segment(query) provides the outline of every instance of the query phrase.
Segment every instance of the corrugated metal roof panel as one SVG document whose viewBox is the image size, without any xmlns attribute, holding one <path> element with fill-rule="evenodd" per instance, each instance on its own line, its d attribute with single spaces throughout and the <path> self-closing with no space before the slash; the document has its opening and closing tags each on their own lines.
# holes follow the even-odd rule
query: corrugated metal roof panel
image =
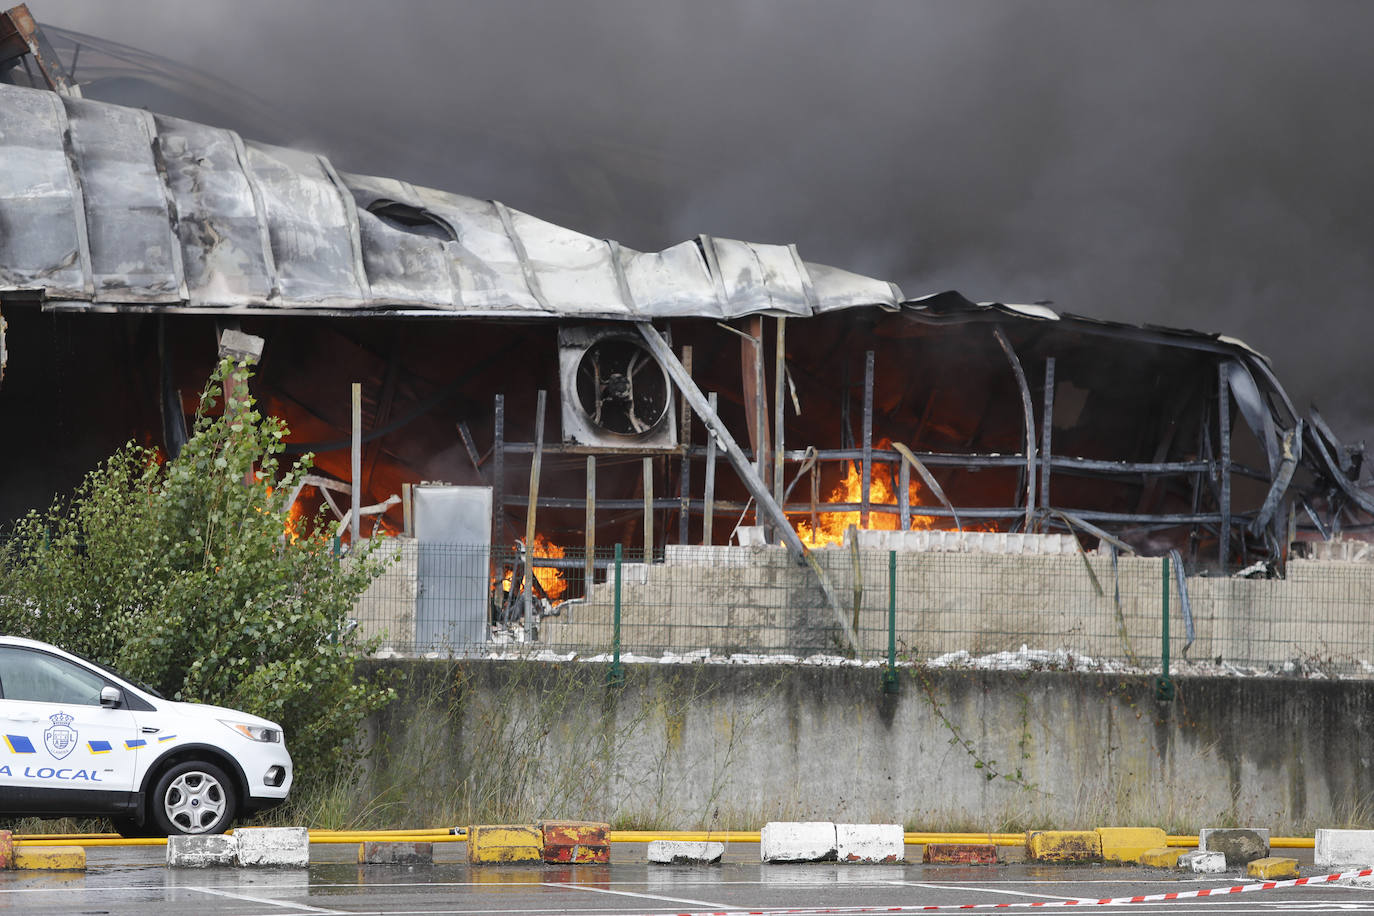
<svg viewBox="0 0 1374 916">
<path fill-rule="evenodd" d="M 83 187 L 94 290 L 96 301 L 178 302 L 182 300 L 180 249 L 173 234 L 167 190 L 151 153 L 153 138 L 152 119 L 148 112 L 70 99 L 66 106 L 70 124 L 71 140 Z"/>
<path fill-rule="evenodd" d="M 684 316 L 727 318 L 757 313 L 797 315 L 868 305 L 896 306 L 901 292 L 886 282 L 803 262 L 792 247 L 703 237 L 659 252 L 641 253 L 540 220 L 502 205 L 390 179 L 337 174 L 325 157 L 243 140 L 230 130 L 0 83 L 0 289 L 34 291 L 71 309 L 85 301 L 107 306 L 187 306 L 208 311 L 256 309 L 429 310 L 450 315 L 630 319 Z M 71 150 L 64 144 L 69 116 Z"/>
<path fill-rule="evenodd" d="M 256 196 L 240 157 L 242 141 L 232 132 L 155 114 L 157 138 L 165 168 L 166 182 L 177 213 L 177 229 L 189 305 L 200 307 L 225 308 L 271 304 L 276 270 L 269 260 L 265 226 L 260 221 Z M 118 301 L 116 290 L 107 290 L 108 301 Z M 101 215 L 86 213 L 87 221 Z"/>
<path fill-rule="evenodd" d="M 4 158 L 0 165 L 0 290 L 43 289 L 52 297 L 88 298 L 91 294 L 78 223 L 82 218 L 80 197 L 69 170 L 63 137 L 66 125 L 65 111 L 57 93 L 5 87 L 0 99 L 0 138 Z"/>
</svg>

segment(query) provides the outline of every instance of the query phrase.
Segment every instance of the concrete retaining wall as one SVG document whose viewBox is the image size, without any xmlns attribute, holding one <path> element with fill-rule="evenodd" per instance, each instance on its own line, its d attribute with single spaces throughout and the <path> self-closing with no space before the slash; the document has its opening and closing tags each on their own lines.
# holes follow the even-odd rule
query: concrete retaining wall
<svg viewBox="0 0 1374 916">
<path fill-rule="evenodd" d="M 1093 828 L 1102 823 L 1133 823 L 1182 832 L 1220 823 L 1262 824 L 1277 833 L 1309 833 L 1316 826 L 1342 825 L 1367 807 L 1374 784 L 1374 683 L 1287 679 L 1191 678 L 1179 680 L 1176 702 L 1157 704 L 1151 678 L 1044 672 L 902 671 L 900 694 L 883 694 L 875 668 L 629 665 L 624 688 L 607 688 L 604 666 L 578 663 L 374 661 L 401 685 L 402 698 L 370 724 L 369 740 L 375 745 L 371 793 L 391 788 L 424 812 L 499 815 L 513 823 L 553 816 L 661 826 L 755 829 L 769 819 L 899 823 L 921 829 Z"/>
</svg>

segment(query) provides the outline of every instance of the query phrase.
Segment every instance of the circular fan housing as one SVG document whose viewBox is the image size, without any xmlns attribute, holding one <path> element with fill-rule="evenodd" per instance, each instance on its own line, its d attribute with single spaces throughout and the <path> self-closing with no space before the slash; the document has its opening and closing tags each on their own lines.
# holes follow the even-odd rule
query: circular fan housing
<svg viewBox="0 0 1374 916">
<path fill-rule="evenodd" d="M 637 438 L 651 434 L 669 415 L 672 402 L 670 380 L 644 345 L 636 337 L 604 337 L 589 345 L 578 360 L 576 374 L 576 402 L 592 429 L 624 437 Z"/>
</svg>

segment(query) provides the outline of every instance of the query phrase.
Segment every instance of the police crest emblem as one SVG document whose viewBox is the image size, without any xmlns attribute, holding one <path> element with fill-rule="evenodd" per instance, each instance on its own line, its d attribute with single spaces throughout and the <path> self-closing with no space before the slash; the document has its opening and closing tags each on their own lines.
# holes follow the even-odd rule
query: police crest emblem
<svg viewBox="0 0 1374 916">
<path fill-rule="evenodd" d="M 69 755 L 77 744 L 78 734 L 76 730 L 71 727 L 74 717 L 64 712 L 60 712 L 49 717 L 53 724 L 43 732 L 44 744 L 51 755 L 57 759 L 62 759 Z"/>
</svg>

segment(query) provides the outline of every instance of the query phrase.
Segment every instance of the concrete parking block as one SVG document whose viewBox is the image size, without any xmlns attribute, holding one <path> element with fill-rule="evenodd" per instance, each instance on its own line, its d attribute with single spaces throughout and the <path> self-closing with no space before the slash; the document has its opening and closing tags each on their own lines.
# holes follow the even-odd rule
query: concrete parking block
<svg viewBox="0 0 1374 916">
<path fill-rule="evenodd" d="M 280 827 L 276 828 L 238 828 L 234 834 L 238 844 L 238 864 L 245 867 L 305 867 L 309 865 L 309 835 L 306 827 Z"/>
<path fill-rule="evenodd" d="M 467 840 L 468 864 L 539 864 L 543 862 L 543 835 L 539 827 L 532 825 L 477 825 L 468 827 Z"/>
<path fill-rule="evenodd" d="M 1183 854 L 1178 861 L 1178 868 L 1200 874 L 1215 874 L 1225 872 L 1227 867 L 1224 853 L 1215 851 L 1195 850 Z"/>
<path fill-rule="evenodd" d="M 647 855 L 648 861 L 655 864 L 720 864 L 725 848 L 722 842 L 701 842 L 656 840 L 649 843 Z"/>
<path fill-rule="evenodd" d="M 1101 838 L 1096 830 L 1086 831 L 1028 831 L 1026 838 L 1026 853 L 1028 861 L 1071 864 L 1098 862 L 1102 860 Z"/>
<path fill-rule="evenodd" d="M 0 869 L 8 869 L 13 867 L 13 857 L 14 849 L 12 839 L 12 831 L 0 830 Z"/>
<path fill-rule="evenodd" d="M 13 869 L 20 870 L 86 871 L 86 853 L 84 847 L 64 846 L 24 846 L 14 847 Z"/>
<path fill-rule="evenodd" d="M 207 867 L 231 867 L 238 864 L 238 841 L 236 836 L 226 835 L 198 835 L 194 836 L 169 836 L 166 849 L 166 864 L 170 867 L 200 868 Z"/>
<path fill-rule="evenodd" d="M 993 865 L 998 864 L 997 847 L 993 844 L 954 844 L 936 843 L 926 845 L 923 852 L 922 862 L 930 864 Z"/>
<path fill-rule="evenodd" d="M 1219 851 L 1225 855 L 1228 867 L 1239 867 L 1251 861 L 1269 856 L 1270 852 L 1270 831 L 1266 828 L 1204 828 L 1199 831 L 1199 851 Z"/>
<path fill-rule="evenodd" d="M 774 863 L 832 861 L 836 860 L 836 825 L 832 822 L 771 822 L 762 827 L 760 845 L 761 861 Z"/>
<path fill-rule="evenodd" d="M 1161 828 L 1106 827 L 1096 830 L 1100 840 L 1102 860 L 1109 863 L 1136 863 L 1140 861 L 1141 854 L 1149 850 L 1164 847 L 1166 843 L 1166 834 Z"/>
<path fill-rule="evenodd" d="M 605 864 L 610 862 L 609 824 L 597 822 L 550 821 L 541 823 L 543 859 L 546 863 Z"/>
<path fill-rule="evenodd" d="M 1374 830 L 1318 829 L 1315 833 L 1314 864 L 1320 868 L 1345 865 L 1374 866 Z"/>
<path fill-rule="evenodd" d="M 1283 857 L 1266 857 L 1250 861 L 1246 866 L 1246 872 L 1249 877 L 1266 880 L 1281 880 L 1295 878 L 1299 876 L 1298 862 L 1294 859 Z"/>
<path fill-rule="evenodd" d="M 1173 869 L 1179 867 L 1179 860 L 1188 851 L 1182 848 L 1161 846 L 1156 848 L 1144 851 L 1138 858 L 1140 864 L 1148 867 L 1165 868 Z"/>
<path fill-rule="evenodd" d="M 894 863 L 904 860 L 905 851 L 903 827 L 898 824 L 836 824 L 836 859 L 842 862 L 869 863 Z"/>
<path fill-rule="evenodd" d="M 399 865 L 412 866 L 433 864 L 433 844 L 429 842 L 399 842 L 365 841 L 358 846 L 358 864 L 367 865 Z"/>
</svg>

